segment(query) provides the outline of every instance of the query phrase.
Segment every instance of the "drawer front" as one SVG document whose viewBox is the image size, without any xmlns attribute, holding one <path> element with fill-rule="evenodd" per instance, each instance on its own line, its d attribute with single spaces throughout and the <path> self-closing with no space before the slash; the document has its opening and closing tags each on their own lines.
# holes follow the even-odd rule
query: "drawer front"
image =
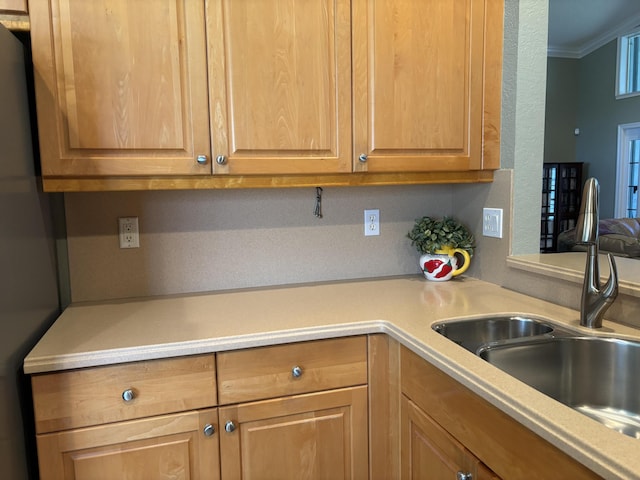
<svg viewBox="0 0 640 480">
<path fill-rule="evenodd" d="M 50 432 L 168 413 L 216 406 L 215 355 L 195 356 L 138 362 L 128 364 L 82 369 L 48 374 L 34 375 L 32 380 L 36 428 L 37 433 Z"/>
<path fill-rule="evenodd" d="M 364 384 L 367 384 L 367 354 L 366 337 L 349 337 L 336 339 L 314 341 L 222 353 L 217 355 L 218 371 L 218 396 L 220 404 L 228 404 Z"/>
</svg>

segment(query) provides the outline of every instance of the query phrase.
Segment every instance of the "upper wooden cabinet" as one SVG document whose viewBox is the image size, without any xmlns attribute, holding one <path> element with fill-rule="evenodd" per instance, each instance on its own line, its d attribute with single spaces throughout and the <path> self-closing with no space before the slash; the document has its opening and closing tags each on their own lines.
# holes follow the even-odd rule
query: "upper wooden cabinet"
<svg viewBox="0 0 640 480">
<path fill-rule="evenodd" d="M 318 173 L 354 171 L 399 172 L 478 170 L 485 168 L 483 153 L 484 129 L 499 130 L 499 115 L 483 126 L 486 41 L 495 41 L 485 34 L 485 26 L 501 27 L 502 9 L 485 5 L 485 0 L 402 2 L 395 0 L 351 0 L 298 2 L 293 6 L 286 0 L 273 0 L 256 4 L 226 0 L 209 2 L 209 68 L 213 148 L 215 157 L 223 156 L 227 162 L 215 167 L 215 172 L 238 174 Z"/>
<path fill-rule="evenodd" d="M 0 12 L 4 13 L 5 12 L 28 13 L 28 9 L 27 0 L 0 0 Z"/>
<path fill-rule="evenodd" d="M 502 32 L 502 8 L 497 0 L 467 0 L 459 1 L 425 0 L 417 2 L 399 2 L 395 0 L 354 0 L 353 31 L 354 67 L 354 108 L 355 158 L 366 157 L 366 162 L 356 163 L 357 168 L 371 172 L 476 170 L 499 167 L 496 151 L 485 151 L 494 158 L 483 158 L 483 139 L 499 129 L 500 100 L 489 96 L 498 94 L 487 87 L 500 91 L 500 83 L 491 77 L 495 72 L 485 71 L 486 66 L 493 68 L 501 56 L 501 38 L 492 38 L 496 30 Z"/>
<path fill-rule="evenodd" d="M 27 0 L 0 0 L 0 23 L 9 30 L 18 31 L 27 31 L 30 29 Z"/>
<path fill-rule="evenodd" d="M 39 128 L 45 189 L 52 190 L 247 187 L 491 181 L 493 169 L 499 168 L 499 149 L 503 0 L 420 1 L 378 0 L 239 1 L 127 0 L 33 0 L 30 5 Z"/>
<path fill-rule="evenodd" d="M 77 0 L 32 0 L 30 4 L 33 59 L 35 72 L 36 96 L 43 176 L 89 176 L 210 174 L 210 162 L 202 166 L 196 160 L 198 155 L 209 155 L 204 8 L 203 2 L 180 0 L 95 1 Z"/>
<path fill-rule="evenodd" d="M 292 2 L 288 0 L 249 2 L 233 0 L 211 0 L 208 9 L 208 26 L 209 72 L 211 103 L 211 133 L 214 157 L 225 156 L 226 163 L 215 165 L 215 173 L 244 174 L 272 174 L 351 172 L 351 29 L 349 0 Z"/>
</svg>

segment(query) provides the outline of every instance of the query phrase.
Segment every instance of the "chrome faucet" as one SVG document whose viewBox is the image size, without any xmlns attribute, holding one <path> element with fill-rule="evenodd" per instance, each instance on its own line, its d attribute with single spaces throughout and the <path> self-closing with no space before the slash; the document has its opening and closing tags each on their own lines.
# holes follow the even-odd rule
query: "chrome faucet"
<svg viewBox="0 0 640 480">
<path fill-rule="evenodd" d="M 598 254 L 599 186 L 597 179 L 591 177 L 585 182 L 581 205 L 576 227 L 576 243 L 587 245 L 587 260 L 581 300 L 580 325 L 590 328 L 601 328 L 604 314 L 608 307 L 613 303 L 618 293 L 618 277 L 615 261 L 611 253 L 608 254 L 610 276 L 605 285 L 601 288 L 599 271 Z"/>
</svg>

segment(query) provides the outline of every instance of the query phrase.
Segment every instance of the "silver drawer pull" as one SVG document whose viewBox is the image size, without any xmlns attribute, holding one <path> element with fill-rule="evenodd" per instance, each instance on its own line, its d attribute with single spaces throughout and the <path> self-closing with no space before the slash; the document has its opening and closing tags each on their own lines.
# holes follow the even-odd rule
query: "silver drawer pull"
<svg viewBox="0 0 640 480">
<path fill-rule="evenodd" d="M 234 422 L 230 420 L 231 421 L 227 421 L 225 425 L 225 431 L 229 433 L 231 433 L 236 430 L 236 426 Z"/>
<path fill-rule="evenodd" d="M 122 397 L 125 402 L 129 402 L 133 400 L 135 397 L 134 391 L 132 389 L 128 389 L 124 391 L 123 390 Z"/>
<path fill-rule="evenodd" d="M 212 436 L 215 432 L 215 427 L 211 424 L 206 424 L 203 430 L 204 435 L 208 437 Z"/>
<path fill-rule="evenodd" d="M 296 365 L 292 369 L 292 375 L 294 378 L 298 378 L 302 376 L 303 372 L 303 371 L 301 367 Z"/>
</svg>

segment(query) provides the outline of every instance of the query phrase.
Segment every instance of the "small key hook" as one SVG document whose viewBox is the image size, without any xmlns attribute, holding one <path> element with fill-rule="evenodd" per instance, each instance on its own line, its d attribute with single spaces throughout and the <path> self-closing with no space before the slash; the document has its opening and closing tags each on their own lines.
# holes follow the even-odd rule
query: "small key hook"
<svg viewBox="0 0 640 480">
<path fill-rule="evenodd" d="M 322 210 L 322 195 L 323 191 L 322 187 L 316 187 L 316 201 L 315 205 L 314 214 L 316 217 L 321 218 L 323 217 Z"/>
</svg>

